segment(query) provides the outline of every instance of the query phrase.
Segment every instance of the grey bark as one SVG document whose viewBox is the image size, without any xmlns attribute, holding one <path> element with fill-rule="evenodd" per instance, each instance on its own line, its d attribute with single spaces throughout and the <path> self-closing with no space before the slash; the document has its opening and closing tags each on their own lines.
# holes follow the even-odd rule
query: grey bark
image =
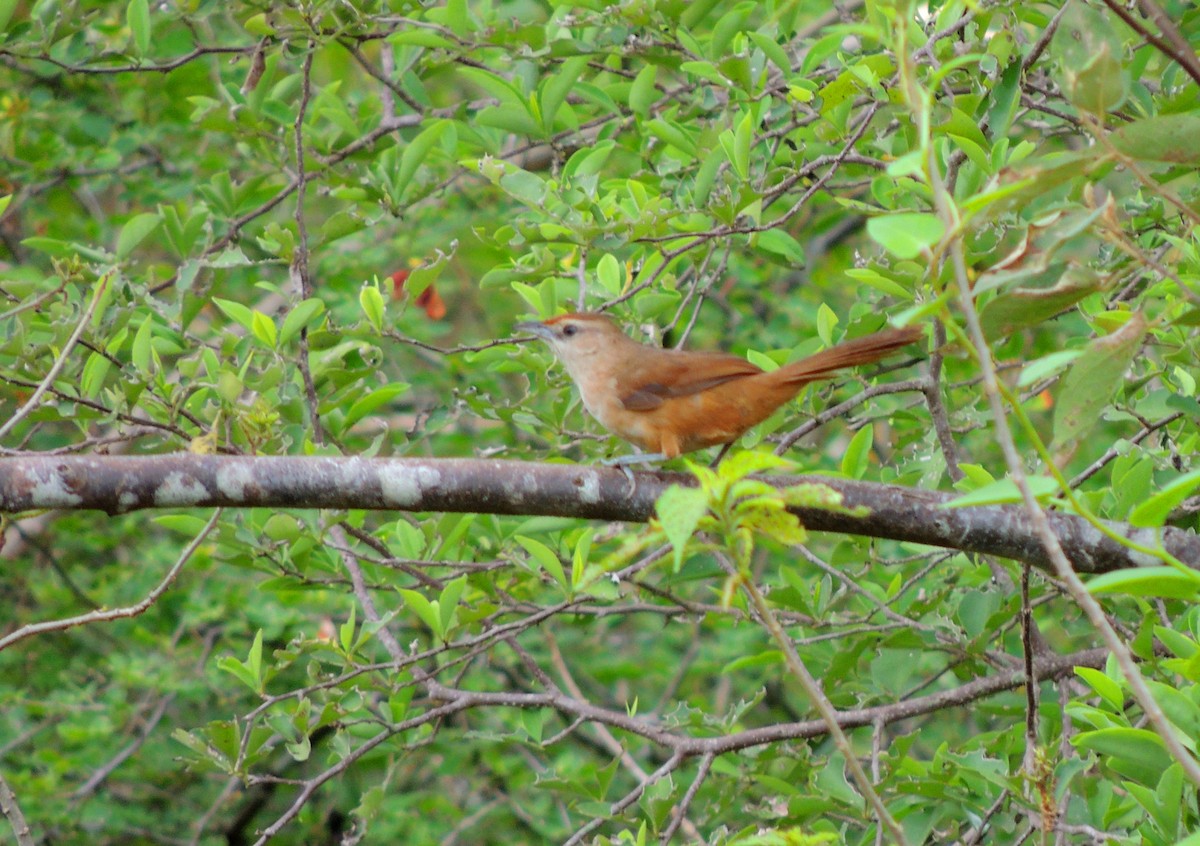
<svg viewBox="0 0 1200 846">
<path fill-rule="evenodd" d="M 693 477 L 681 473 L 641 472 L 633 492 L 625 475 L 616 469 L 578 465 L 474 459 L 373 459 L 346 457 L 237 457 L 182 453 L 151 456 L 12 457 L 0 460 L 0 512 L 19 512 L 34 509 L 96 509 L 114 514 L 149 508 L 244 507 L 359 509 L 545 515 L 643 523 L 653 515 L 656 498 L 671 484 L 694 485 Z M 846 533 L 996 555 L 1048 568 L 1049 562 L 1022 506 L 944 507 L 953 494 L 816 476 L 765 477 L 774 485 L 819 482 L 842 494 L 844 506 L 868 508 L 866 517 L 801 506 L 793 510 L 810 530 Z M 1048 519 L 1078 572 L 1095 573 L 1159 563 L 1154 557 L 1133 552 L 1077 516 L 1051 512 Z M 1110 523 L 1115 532 L 1148 547 L 1161 544 L 1178 559 L 1200 569 L 1200 536 L 1172 527 L 1156 530 Z"/>
</svg>

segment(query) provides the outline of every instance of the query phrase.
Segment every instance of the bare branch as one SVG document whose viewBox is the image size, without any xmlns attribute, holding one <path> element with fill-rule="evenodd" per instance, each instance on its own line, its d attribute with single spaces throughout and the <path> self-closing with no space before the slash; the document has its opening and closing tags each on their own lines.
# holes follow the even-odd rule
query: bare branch
<svg viewBox="0 0 1200 846">
<path fill-rule="evenodd" d="M 223 507 L 324 508 L 543 515 L 645 523 L 653 514 L 657 498 L 668 486 L 695 484 L 688 473 L 639 472 L 634 493 L 621 470 L 589 466 L 474 459 L 370 459 L 351 457 L 258 457 L 179 454 L 151 456 L 97 456 L 13 457 L 0 463 L 0 511 L 15 512 L 46 508 L 95 509 L 114 514 L 149 508 Z M 767 478 L 775 485 L 820 484 L 839 492 L 847 509 L 866 508 L 866 516 L 799 506 L 793 510 L 809 529 L 907 541 L 1024 561 L 1042 569 L 1054 569 L 1028 512 L 1018 506 L 946 507 L 955 494 L 815 476 L 779 476 Z M 1095 573 L 1159 563 L 1158 558 L 1129 549 L 1078 516 L 1048 510 L 1043 517 L 1077 573 Z M 1135 544 L 1164 550 L 1200 569 L 1200 536 L 1177 528 L 1148 529 L 1111 522 L 1108 528 Z"/>
</svg>

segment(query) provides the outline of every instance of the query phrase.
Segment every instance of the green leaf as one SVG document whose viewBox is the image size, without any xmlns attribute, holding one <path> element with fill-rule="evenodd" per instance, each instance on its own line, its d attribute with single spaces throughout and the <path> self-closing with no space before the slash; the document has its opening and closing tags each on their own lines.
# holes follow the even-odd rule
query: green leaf
<svg viewBox="0 0 1200 846">
<path fill-rule="evenodd" d="M 672 486 L 660 495 L 656 503 L 656 512 L 664 533 L 674 548 L 674 565 L 676 572 L 681 567 L 686 546 L 708 509 L 708 494 L 703 489 L 677 486 Z"/>
<path fill-rule="evenodd" d="M 1065 369 L 1082 354 L 1083 350 L 1061 350 L 1030 361 L 1023 365 L 1017 383 L 1019 387 L 1027 387 L 1052 376 Z"/>
<path fill-rule="evenodd" d="M 785 259 L 791 265 L 797 267 L 803 266 L 805 262 L 805 254 L 802 246 L 794 237 L 782 230 L 777 229 L 769 229 L 759 233 L 757 243 L 759 247 Z"/>
<path fill-rule="evenodd" d="M 102 388 L 111 367 L 111 363 L 108 358 L 98 352 L 91 352 L 84 367 L 80 381 L 80 390 L 84 397 L 91 399 L 96 397 Z"/>
<path fill-rule="evenodd" d="M 1200 573 L 1179 570 L 1173 566 L 1160 566 L 1121 570 L 1105 573 L 1089 580 L 1086 587 L 1093 594 L 1116 594 L 1186 599 L 1195 601 L 1200 593 Z"/>
<path fill-rule="evenodd" d="M 695 142 L 681 127 L 657 118 L 648 122 L 645 128 L 650 134 L 675 147 L 680 151 L 693 158 L 699 157 Z"/>
<path fill-rule="evenodd" d="M 451 122 L 447 120 L 437 120 L 423 130 L 409 143 L 405 147 L 401 155 L 399 167 L 395 176 L 395 183 L 400 189 L 399 198 L 402 199 L 407 196 L 411 181 L 419 166 L 424 162 Z"/>
<path fill-rule="evenodd" d="M 357 400 L 352 404 L 347 412 L 343 422 L 344 431 L 349 429 L 362 419 L 406 391 L 411 386 L 407 383 L 401 382 L 394 382 L 375 390 Z"/>
<path fill-rule="evenodd" d="M 315 298 L 308 298 L 295 305 L 288 313 L 284 320 L 279 333 L 279 341 L 281 345 L 286 344 L 304 328 L 325 311 L 325 305 L 322 300 Z"/>
<path fill-rule="evenodd" d="M 98 262 L 105 262 L 110 260 L 111 256 L 103 250 L 93 248 L 73 242 L 52 238 L 36 236 L 23 239 L 20 242 L 22 246 L 57 257 L 68 257 L 76 255 Z"/>
<path fill-rule="evenodd" d="M 650 108 L 657 98 L 658 94 L 655 84 L 658 66 L 648 63 L 640 70 L 630 88 L 628 99 L 629 107 L 634 114 L 643 119 L 649 115 Z"/>
<path fill-rule="evenodd" d="M 1171 511 L 1200 486 L 1200 470 L 1196 470 L 1176 478 L 1147 500 L 1134 508 L 1128 521 L 1138 527 L 1155 527 L 1164 525 Z"/>
<path fill-rule="evenodd" d="M 1093 751 L 1108 758 L 1108 764 L 1118 772 L 1136 779 L 1144 784 L 1155 784 L 1171 762 L 1161 738 L 1154 732 L 1142 729 L 1117 727 L 1082 732 L 1071 741 L 1078 748 Z"/>
<path fill-rule="evenodd" d="M 126 12 L 126 20 L 131 32 L 133 46 L 137 56 L 145 56 L 149 49 L 151 37 L 151 23 L 148 4 L 148 0 L 130 0 Z"/>
<path fill-rule="evenodd" d="M 133 217 L 123 226 L 117 240 L 115 254 L 118 260 L 123 260 L 152 232 L 157 228 L 161 221 L 161 216 L 157 213 L 143 213 Z"/>
<path fill-rule="evenodd" d="M 450 49 L 454 48 L 454 42 L 429 29 L 417 28 L 409 28 L 407 29 L 399 29 L 388 36 L 387 41 L 393 44 L 404 46 L 414 46 L 435 49 Z"/>
<path fill-rule="evenodd" d="M 597 144 L 591 147 L 582 148 L 573 154 L 563 170 L 564 179 L 581 180 L 598 175 L 609 158 L 616 146 L 615 142 L 609 140 Z"/>
<path fill-rule="evenodd" d="M 1125 155 L 1138 160 L 1160 161 L 1195 166 L 1200 164 L 1200 147 L 1194 142 L 1200 135 L 1200 113 L 1194 112 L 1161 115 L 1125 124 L 1109 135 L 1109 139 L 1115 148 Z"/>
<path fill-rule="evenodd" d="M 1118 712 L 1123 708 L 1124 700 L 1124 695 L 1119 684 L 1097 668 L 1081 667 L 1075 667 L 1075 673 L 1092 687 L 1113 710 Z"/>
<path fill-rule="evenodd" d="M 582 55 L 566 59 L 551 77 L 543 82 L 538 88 L 538 101 L 541 114 L 542 129 L 546 136 L 552 135 L 555 129 L 554 123 L 562 105 L 590 60 L 590 56 Z"/>
<path fill-rule="evenodd" d="M 544 204 L 547 193 L 547 185 L 538 175 L 522 170 L 512 170 L 501 177 L 499 181 L 500 187 L 512 196 L 531 207 L 538 208 Z"/>
<path fill-rule="evenodd" d="M 733 660 L 721 667 L 719 672 L 723 675 L 727 675 L 749 669 L 755 669 L 778 666 L 784 663 L 783 653 L 779 650 L 765 650 L 756 654 L 740 657 Z"/>
<path fill-rule="evenodd" d="M 790 77 L 792 72 L 791 63 L 785 49 L 774 40 L 761 32 L 747 32 L 747 36 L 764 54 L 786 77 Z"/>
<path fill-rule="evenodd" d="M 1049 288 L 1015 288 L 999 295 L 987 303 L 980 317 L 985 334 L 991 339 L 1009 334 L 1018 329 L 1039 324 L 1053 317 L 1101 287 L 1102 279 L 1090 268 L 1072 267 L 1065 271 L 1054 286 Z"/>
<path fill-rule="evenodd" d="M 941 240 L 945 231 L 944 224 L 937 216 L 927 213 L 914 213 L 904 212 L 870 218 L 867 222 L 867 232 L 871 238 L 895 256 L 902 259 L 914 259 L 928 251 Z"/>
<path fill-rule="evenodd" d="M 754 135 L 754 121 L 752 112 L 747 112 L 736 128 L 734 139 L 734 150 L 735 168 L 738 174 L 744 179 L 748 179 L 751 171 L 751 151 Z"/>
<path fill-rule="evenodd" d="M 1068 3 L 1052 43 L 1052 51 L 1057 59 L 1061 87 L 1066 96 L 1077 108 L 1099 115 L 1121 106 L 1128 96 L 1130 83 L 1129 69 L 1123 63 L 1124 49 L 1122 39 L 1106 14 L 1081 2 Z"/>
<path fill-rule="evenodd" d="M 597 270 L 597 278 L 603 288 L 610 294 L 615 296 L 620 293 L 623 286 L 623 276 L 620 263 L 616 257 L 611 254 L 604 254 L 598 263 Z"/>
<path fill-rule="evenodd" d="M 224 656 L 218 659 L 218 668 L 232 675 L 256 693 L 261 694 L 264 689 L 262 674 L 262 630 L 258 629 L 246 662 L 242 662 L 231 656 Z"/>
<path fill-rule="evenodd" d="M 352 603 L 350 608 L 350 612 L 347 619 L 339 628 L 339 642 L 343 652 L 347 655 L 352 655 L 354 650 L 355 641 L 354 636 L 356 629 L 356 606 Z"/>
<path fill-rule="evenodd" d="M 1125 373 L 1139 348 L 1148 326 L 1142 312 L 1134 312 L 1126 323 L 1110 335 L 1094 340 L 1083 354 L 1078 357 L 1063 378 L 1058 391 L 1053 430 L 1055 443 L 1060 444 L 1080 438 L 1090 430 L 1100 418 L 1101 412 L 1125 380 Z"/>
<path fill-rule="evenodd" d="M 152 356 L 153 320 L 147 314 L 142 321 L 132 343 L 131 356 L 131 361 L 136 371 L 144 375 L 149 375 Z"/>
<path fill-rule="evenodd" d="M 257 310 L 253 310 L 251 330 L 256 339 L 269 349 L 274 349 L 277 344 L 277 330 L 274 321 L 265 314 Z"/>
<path fill-rule="evenodd" d="M 565 589 L 570 587 L 561 563 L 557 554 L 547 546 L 539 541 L 529 537 L 518 535 L 513 539 L 523 547 L 545 572 L 551 576 L 555 582 Z"/>
<path fill-rule="evenodd" d="M 359 304 L 368 321 L 378 334 L 383 331 L 384 300 L 379 288 L 374 284 L 368 283 L 361 287 L 359 295 Z"/>
<path fill-rule="evenodd" d="M 0 0 L 0 34 L 6 33 L 8 29 L 8 25 L 15 10 L 17 5 L 20 0 Z M 0 214 L 4 209 L 0 208 Z"/>
<path fill-rule="evenodd" d="M 398 589 L 401 596 L 407 608 L 416 614 L 421 621 L 427 626 L 437 640 L 443 640 L 443 631 L 441 627 L 441 616 L 436 602 L 431 603 L 424 595 L 417 591 L 406 589 Z"/>
<path fill-rule="evenodd" d="M 862 479 L 869 465 L 873 439 L 873 427 L 868 425 L 862 427 L 854 436 L 847 446 L 842 458 L 841 467 L 842 473 L 853 479 Z"/>
<path fill-rule="evenodd" d="M 822 343 L 828 346 L 833 346 L 833 331 L 836 327 L 839 321 L 837 314 L 826 303 L 822 302 L 818 309 L 817 316 L 817 333 Z"/>
<path fill-rule="evenodd" d="M 262 629 L 259 629 L 256 633 L 255 639 L 250 650 L 246 665 L 248 670 L 253 673 L 256 678 L 262 680 L 262 653 L 263 649 L 262 638 Z"/>
<path fill-rule="evenodd" d="M 942 508 L 953 508 L 1023 502 L 1019 489 L 1013 480 L 1006 478 L 982 486 L 942 504 Z M 1058 483 L 1053 477 L 1043 476 L 1028 476 L 1027 481 L 1034 496 L 1040 500 L 1055 494 L 1059 491 Z"/>
<path fill-rule="evenodd" d="M 239 303 L 214 297 L 212 301 L 226 316 L 250 332 L 253 327 L 253 310 Z"/>
<path fill-rule="evenodd" d="M 466 576 L 462 576 L 447 583 L 440 596 L 438 602 L 442 632 L 450 632 L 463 593 L 467 583 Z"/>
</svg>

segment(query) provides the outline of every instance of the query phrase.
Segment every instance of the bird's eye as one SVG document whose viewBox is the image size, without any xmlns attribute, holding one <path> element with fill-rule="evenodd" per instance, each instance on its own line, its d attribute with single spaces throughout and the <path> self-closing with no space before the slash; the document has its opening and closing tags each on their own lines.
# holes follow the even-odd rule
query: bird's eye
<svg viewBox="0 0 1200 846">
<path fill-rule="evenodd" d="M 573 336 L 579 331 L 579 327 L 574 324 L 566 324 L 563 329 L 563 335 L 568 337 Z"/>
</svg>

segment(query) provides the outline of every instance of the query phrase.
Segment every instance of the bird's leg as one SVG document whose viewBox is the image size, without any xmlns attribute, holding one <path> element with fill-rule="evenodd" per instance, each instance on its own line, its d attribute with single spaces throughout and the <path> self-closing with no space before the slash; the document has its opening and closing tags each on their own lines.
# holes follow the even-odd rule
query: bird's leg
<svg viewBox="0 0 1200 846">
<path fill-rule="evenodd" d="M 731 441 L 724 444 L 719 451 L 716 456 L 709 465 L 710 468 L 716 468 L 723 458 L 733 446 L 734 442 Z"/>
<path fill-rule="evenodd" d="M 643 464 L 648 466 L 654 463 L 660 463 L 667 460 L 667 456 L 660 452 L 658 453 L 634 453 L 620 456 L 610 457 L 602 460 L 601 464 L 605 466 L 624 467 L 635 464 Z"/>
<path fill-rule="evenodd" d="M 637 486 L 636 479 L 629 465 L 642 464 L 648 467 L 653 463 L 661 463 L 669 458 L 663 453 L 636 453 L 606 458 L 600 462 L 603 466 L 616 467 L 620 468 L 630 483 L 629 495 L 632 496 L 636 492 Z"/>
</svg>

